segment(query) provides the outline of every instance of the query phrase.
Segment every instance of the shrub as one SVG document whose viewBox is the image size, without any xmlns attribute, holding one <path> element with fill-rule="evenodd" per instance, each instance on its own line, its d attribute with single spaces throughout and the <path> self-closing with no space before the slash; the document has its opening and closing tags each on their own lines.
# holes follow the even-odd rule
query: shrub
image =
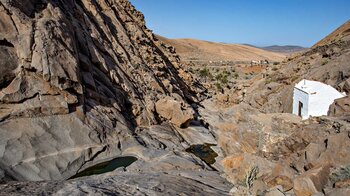
<svg viewBox="0 0 350 196">
<path fill-rule="evenodd" d="M 223 84 L 227 84 L 228 82 L 228 74 L 225 74 L 225 72 L 223 73 L 221 73 L 215 76 L 215 79 L 219 82 Z"/>
<path fill-rule="evenodd" d="M 323 66 L 327 64 L 328 64 L 328 60 L 324 60 L 321 64 Z"/>
<path fill-rule="evenodd" d="M 246 174 L 245 179 L 245 186 L 249 189 L 253 186 L 253 182 L 257 179 L 257 176 L 259 172 L 259 167 L 257 166 L 252 166 L 254 167 L 250 167 Z"/>
<path fill-rule="evenodd" d="M 350 165 L 348 165 L 348 166 L 340 168 L 331 174 L 330 178 L 332 183 L 334 184 L 335 183 L 339 181 L 346 180 L 346 179 L 350 179 Z"/>
<path fill-rule="evenodd" d="M 230 76 L 231 74 L 232 73 L 226 70 L 224 70 L 223 73 L 225 75 Z"/>
<path fill-rule="evenodd" d="M 216 74 L 215 79 L 219 81 L 219 79 L 220 81 L 223 76 L 221 73 L 217 75 Z"/>
<path fill-rule="evenodd" d="M 228 82 L 227 76 L 226 76 L 224 77 L 223 77 L 221 81 L 223 84 L 227 84 Z"/>
<path fill-rule="evenodd" d="M 205 68 L 199 71 L 199 73 L 200 77 L 209 78 L 207 77 L 211 78 L 212 76 L 209 70 L 210 69 Z"/>
<path fill-rule="evenodd" d="M 215 85 L 216 85 L 217 90 L 221 90 L 220 91 L 223 89 L 220 83 L 216 83 Z"/>
</svg>

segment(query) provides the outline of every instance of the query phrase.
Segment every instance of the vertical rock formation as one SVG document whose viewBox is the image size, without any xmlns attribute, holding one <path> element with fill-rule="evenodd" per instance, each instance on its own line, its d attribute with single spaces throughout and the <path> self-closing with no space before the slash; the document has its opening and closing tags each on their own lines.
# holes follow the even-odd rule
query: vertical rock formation
<svg viewBox="0 0 350 196">
<path fill-rule="evenodd" d="M 69 177 L 87 163 L 121 154 L 125 148 L 139 144 L 134 135 L 134 131 L 137 126 L 146 126 L 158 124 L 162 122 L 155 110 L 155 102 L 168 95 L 187 105 L 197 102 L 197 91 L 193 78 L 180 68 L 178 58 L 170 48 L 155 39 L 151 31 L 146 28 L 143 15 L 139 12 L 126 0 L 0 0 L 0 151 L 0 167 L 8 177 L 18 180 L 38 180 L 61 179 Z"/>
</svg>

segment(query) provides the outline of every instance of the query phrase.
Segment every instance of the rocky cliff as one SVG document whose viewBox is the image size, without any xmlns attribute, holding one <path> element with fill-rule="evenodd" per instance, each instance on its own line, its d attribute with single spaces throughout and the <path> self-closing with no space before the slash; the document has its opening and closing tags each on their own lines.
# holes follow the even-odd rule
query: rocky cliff
<svg viewBox="0 0 350 196">
<path fill-rule="evenodd" d="M 61 1 L 51 0 L 0 0 L 0 142 L 0 169 L 5 179 L 24 180 L 58 180 L 68 178 L 87 166 L 99 161 L 125 154 L 125 150 L 135 147 L 144 147 L 146 144 L 136 132 L 141 127 L 147 127 L 167 122 L 174 122 L 178 126 L 186 126 L 189 120 L 195 118 L 193 108 L 189 105 L 197 102 L 201 88 L 191 76 L 181 69 L 178 58 L 169 47 L 156 40 L 151 31 L 146 28 L 143 15 L 139 12 L 126 0 L 65 0 Z M 164 116 L 156 111 L 155 104 L 163 99 L 170 100 L 178 107 L 177 114 L 187 114 L 179 120 L 176 116 Z M 161 109 L 165 107 L 160 104 Z"/>
</svg>

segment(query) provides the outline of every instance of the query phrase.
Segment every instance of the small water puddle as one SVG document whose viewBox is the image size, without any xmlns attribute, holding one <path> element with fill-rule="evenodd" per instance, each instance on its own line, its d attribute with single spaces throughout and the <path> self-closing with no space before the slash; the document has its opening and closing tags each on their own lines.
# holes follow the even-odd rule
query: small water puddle
<svg viewBox="0 0 350 196">
<path fill-rule="evenodd" d="M 196 156 L 200 158 L 202 160 L 209 165 L 211 165 L 215 163 L 215 158 L 219 155 L 213 150 L 212 150 L 211 146 L 216 146 L 212 144 L 199 144 L 197 145 L 191 145 L 187 150 L 186 148 L 186 152 L 192 153 Z"/>
<path fill-rule="evenodd" d="M 101 163 L 98 164 L 88 168 L 71 177 L 70 179 L 72 179 L 85 176 L 89 176 L 94 175 L 101 174 L 113 171 L 118 168 L 123 167 L 127 167 L 133 163 L 137 160 L 137 158 L 132 156 L 128 156 L 124 157 L 120 157 L 113 159 L 113 160 Z"/>
</svg>

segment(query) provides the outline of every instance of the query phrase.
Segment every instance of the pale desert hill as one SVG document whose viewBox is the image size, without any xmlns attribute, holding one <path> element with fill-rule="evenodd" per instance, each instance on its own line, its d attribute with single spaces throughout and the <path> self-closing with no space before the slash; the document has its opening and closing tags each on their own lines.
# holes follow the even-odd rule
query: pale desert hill
<svg viewBox="0 0 350 196">
<path fill-rule="evenodd" d="M 184 61 L 192 60 L 209 61 L 244 61 L 261 60 L 278 61 L 282 61 L 286 56 L 283 54 L 276 53 L 249 46 L 237 44 L 230 44 L 218 43 L 206 41 L 191 39 L 169 39 L 161 36 L 157 36 L 160 40 L 167 44 L 172 45 L 176 50 L 176 51 Z"/>
</svg>

